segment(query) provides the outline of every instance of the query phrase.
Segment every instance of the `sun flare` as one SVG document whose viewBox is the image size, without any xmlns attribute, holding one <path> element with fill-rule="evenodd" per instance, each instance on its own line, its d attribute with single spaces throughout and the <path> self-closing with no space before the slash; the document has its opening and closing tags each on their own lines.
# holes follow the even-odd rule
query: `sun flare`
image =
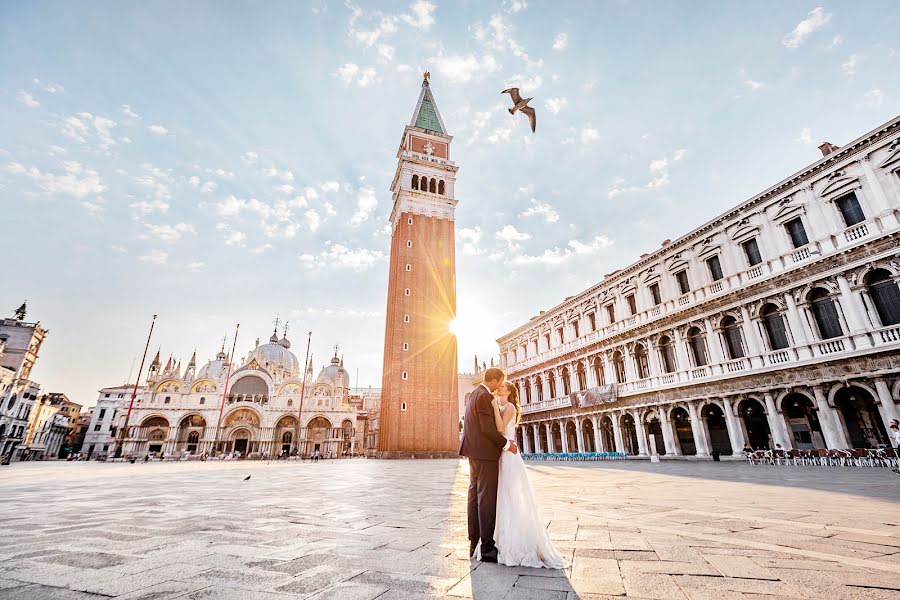
<svg viewBox="0 0 900 600">
<path fill-rule="evenodd" d="M 458 337 L 459 333 L 459 327 L 458 320 L 455 318 L 448 322 L 448 328 L 451 334 Z"/>
</svg>

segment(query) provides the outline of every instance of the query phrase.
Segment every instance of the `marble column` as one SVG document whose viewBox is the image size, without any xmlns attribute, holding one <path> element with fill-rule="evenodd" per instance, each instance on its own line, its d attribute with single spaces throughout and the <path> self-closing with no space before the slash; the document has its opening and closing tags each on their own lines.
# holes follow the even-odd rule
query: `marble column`
<svg viewBox="0 0 900 600">
<path fill-rule="evenodd" d="M 559 423 L 560 427 L 562 450 L 563 453 L 569 453 L 570 451 L 569 446 L 567 422 L 566 421 L 562 421 Z"/>
<path fill-rule="evenodd" d="M 602 357 L 602 366 L 605 376 L 605 380 L 606 384 L 611 384 L 616 383 L 617 379 L 612 364 L 610 356 L 608 355 Z"/>
<path fill-rule="evenodd" d="M 542 394 L 544 400 L 551 400 L 550 389 L 549 378 L 553 376 L 551 372 L 544 372 L 542 379 Z"/>
<path fill-rule="evenodd" d="M 625 453 L 623 438 L 620 423 L 620 414 L 616 413 L 610 414 L 613 428 L 615 446 L 615 451 L 621 453 Z"/>
<path fill-rule="evenodd" d="M 698 410 L 695 402 L 688 402 L 687 405 L 691 423 L 692 433 L 696 449 L 697 456 L 709 456 L 709 448 L 706 441 L 706 437 L 702 429 L 703 425 L 700 420 Z"/>
<path fill-rule="evenodd" d="M 836 278 L 840 293 L 840 303 L 851 334 L 855 335 L 854 340 L 857 347 L 870 347 L 872 343 L 869 336 L 860 334 L 865 334 L 868 329 L 866 321 L 866 311 L 862 299 L 858 294 L 854 294 L 850 288 L 849 283 L 843 275 L 837 275 Z"/>
<path fill-rule="evenodd" d="M 659 408 L 661 417 L 661 426 L 666 455 L 669 456 L 674 456 L 680 454 L 674 439 L 674 434 L 673 425 L 670 414 L 670 407 L 664 406 Z"/>
<path fill-rule="evenodd" d="M 634 355 L 628 347 L 623 347 L 624 366 L 626 378 L 626 381 L 631 382 L 636 381 L 638 378 Z"/>
<path fill-rule="evenodd" d="M 580 418 L 576 418 L 575 425 L 576 423 L 576 432 L 577 452 L 581 453 L 585 452 L 583 438 L 582 423 Z"/>
<path fill-rule="evenodd" d="M 837 410 L 829 405 L 822 386 L 813 386 L 812 388 L 818 410 L 819 421 L 823 431 L 823 435 L 826 444 L 829 449 L 846 449 L 851 448 L 840 415 L 837 414 Z"/>
<path fill-rule="evenodd" d="M 676 371 L 688 371 L 692 366 L 688 356 L 686 342 L 683 337 L 679 328 L 675 328 L 673 331 L 673 343 L 675 347 L 676 358 L 678 363 Z"/>
<path fill-rule="evenodd" d="M 792 440 L 788 433 L 786 421 L 781 413 L 777 408 L 773 396 L 770 392 L 765 392 L 763 396 L 766 408 L 768 420 L 768 424 L 773 438 L 773 443 L 780 444 L 783 450 L 787 450 L 793 447 Z"/>
<path fill-rule="evenodd" d="M 794 343 L 799 355 L 800 359 L 811 358 L 811 353 L 809 346 L 809 339 L 797 306 L 792 294 L 789 292 L 782 294 L 787 306 L 786 317 L 792 333 Z"/>
<path fill-rule="evenodd" d="M 552 426 L 552 422 L 548 422 L 544 423 L 547 440 L 547 453 L 555 453 L 556 451 L 553 435 Z"/>
<path fill-rule="evenodd" d="M 599 384 L 596 380 L 596 376 L 592 367 L 590 359 L 587 358 L 582 361 L 585 371 L 587 384 L 588 388 L 595 387 Z"/>
<path fill-rule="evenodd" d="M 878 397 L 879 406 L 879 410 L 883 420 L 885 429 L 890 435 L 890 425 L 892 419 L 900 419 L 900 415 L 898 415 L 898 408 L 891 395 L 888 385 L 884 380 L 879 378 L 874 380 L 875 385 Z M 891 446 L 896 447 L 892 440 Z"/>
<path fill-rule="evenodd" d="M 725 417 L 727 430 L 732 448 L 733 456 L 741 452 L 745 442 L 743 431 L 734 413 L 734 406 L 732 400 L 728 398 L 722 398 L 722 405 Z"/>
<path fill-rule="evenodd" d="M 647 347 L 648 362 L 650 373 L 650 377 L 657 377 L 663 374 L 663 370 L 660 361 L 659 352 L 653 340 L 648 340 L 646 345 Z"/>
<path fill-rule="evenodd" d="M 591 419 L 593 427 L 594 439 L 594 446 L 596 452 L 602 452 L 607 450 L 603 446 L 602 440 L 602 436 L 599 427 L 599 420 L 597 415 L 591 415 Z"/>
<path fill-rule="evenodd" d="M 541 425 L 540 423 L 536 423 L 532 428 L 533 439 L 534 445 L 534 449 L 535 453 L 542 453 L 543 451 L 540 444 L 540 439 L 539 432 Z"/>
<path fill-rule="evenodd" d="M 644 423 L 637 411 L 631 413 L 634 420 L 638 443 L 639 455 L 643 456 L 647 456 L 649 453 L 647 445 L 647 437 Z"/>
</svg>

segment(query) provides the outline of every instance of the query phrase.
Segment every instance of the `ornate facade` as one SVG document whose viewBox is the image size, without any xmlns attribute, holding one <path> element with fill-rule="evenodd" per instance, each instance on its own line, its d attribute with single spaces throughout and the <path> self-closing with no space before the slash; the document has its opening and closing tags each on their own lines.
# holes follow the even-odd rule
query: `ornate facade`
<svg viewBox="0 0 900 600">
<path fill-rule="evenodd" d="M 887 445 L 890 419 L 900 418 L 900 118 L 896 118 L 841 148 L 822 144 L 822 159 L 675 241 L 666 240 L 662 247 L 498 339 L 502 365 L 520 390 L 524 405 L 520 442 L 527 452 L 621 451 L 636 455 L 683 455 L 738 454 L 743 447 L 796 449 L 867 448 Z"/>
<path fill-rule="evenodd" d="M 146 382 L 138 391 L 125 437 L 124 454 L 134 456 L 154 455 L 179 457 L 187 453 L 194 455 L 215 452 L 238 453 L 243 457 L 269 457 L 299 453 L 306 456 L 317 450 L 326 458 L 362 453 L 360 419 L 365 416 L 361 405 L 350 396 L 349 375 L 337 353 L 315 378 L 311 359 L 305 370 L 291 351 L 288 339 L 273 333 L 268 344 L 258 345 L 242 360 L 235 362 L 226 388 L 230 357 L 223 351 L 197 370 L 195 352 L 185 370 L 171 358 L 163 367 L 158 353 L 150 366 Z M 88 452 L 95 456 L 111 455 L 115 447 L 115 433 L 123 426 L 132 390 L 124 386 L 102 389 L 91 429 L 98 427 L 107 437 L 99 440 L 91 430 L 85 441 Z M 105 423 L 114 412 L 115 417 L 110 427 Z M 301 412 L 301 393 L 304 398 Z"/>
<path fill-rule="evenodd" d="M 452 136 L 447 133 L 431 91 L 426 72 L 412 120 L 405 128 L 397 155 L 398 163 L 391 188 L 393 196 L 392 228 L 383 366 L 382 399 L 378 448 L 380 457 L 410 456 L 454 456 L 458 450 L 457 423 L 458 419 L 457 344 L 448 327 L 456 313 L 454 214 L 457 202 L 454 193 L 457 165 L 449 159 Z"/>
</svg>

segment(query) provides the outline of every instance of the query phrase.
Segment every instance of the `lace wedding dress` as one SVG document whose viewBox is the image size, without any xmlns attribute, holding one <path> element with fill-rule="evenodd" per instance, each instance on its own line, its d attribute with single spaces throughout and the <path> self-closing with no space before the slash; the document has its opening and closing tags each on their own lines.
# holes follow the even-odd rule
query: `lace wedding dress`
<svg viewBox="0 0 900 600">
<path fill-rule="evenodd" d="M 554 547 L 546 531 L 541 511 L 528 477 L 523 459 L 519 453 L 503 452 L 500 459 L 497 501 L 497 513 L 494 537 L 498 551 L 498 563 L 510 566 L 523 566 L 539 568 L 561 569 L 567 566 L 564 558 Z M 505 438 L 515 441 L 515 419 L 511 419 L 504 432 Z"/>
</svg>

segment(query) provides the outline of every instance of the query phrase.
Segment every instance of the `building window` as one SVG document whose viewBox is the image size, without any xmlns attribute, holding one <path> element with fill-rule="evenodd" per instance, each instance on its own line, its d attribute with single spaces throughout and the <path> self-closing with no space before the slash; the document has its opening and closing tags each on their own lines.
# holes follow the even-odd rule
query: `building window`
<svg viewBox="0 0 900 600">
<path fill-rule="evenodd" d="M 689 330 L 687 334 L 687 338 L 691 351 L 695 367 L 700 367 L 708 364 L 708 360 L 705 342 L 705 337 L 699 328 L 694 327 Z"/>
<path fill-rule="evenodd" d="M 681 295 L 686 294 L 690 291 L 690 287 L 687 274 L 686 269 L 678 272 L 675 275 L 679 288 Z"/>
<path fill-rule="evenodd" d="M 539 402 L 543 401 L 543 381 L 541 376 L 537 376 L 536 379 L 535 386 L 537 394 L 537 401 Z"/>
<path fill-rule="evenodd" d="M 101 424 L 97 424 L 96 426 L 95 424 L 94 431 L 96 432 L 101 430 Z"/>
<path fill-rule="evenodd" d="M 546 348 L 549 349 L 550 349 L 551 342 L 551 338 L 549 333 L 548 333 L 544 335 L 544 336 L 546 344 Z"/>
<path fill-rule="evenodd" d="M 762 261 L 760 252 L 756 238 L 743 242 L 742 247 L 750 267 L 760 264 Z"/>
<path fill-rule="evenodd" d="M 412 271 L 411 270 L 411 266 L 410 264 L 406 264 L 405 269 L 408 272 Z"/>
<path fill-rule="evenodd" d="M 570 373 L 568 368 L 564 368 L 561 372 L 561 378 L 563 386 L 563 396 L 568 396 L 571 394 L 570 381 Z"/>
<path fill-rule="evenodd" d="M 104 419 L 106 413 L 106 409 L 105 408 L 101 408 L 103 409 L 100 409 L 98 417 L 100 421 Z"/>
<path fill-rule="evenodd" d="M 405 296 L 409 297 L 411 295 L 411 291 L 410 288 L 406 288 L 404 294 L 405 292 Z"/>
<path fill-rule="evenodd" d="M 574 335 L 575 339 L 576 338 L 580 337 L 579 327 L 579 323 L 576 321 L 572 323 L 572 324 Z"/>
<path fill-rule="evenodd" d="M 403 351 L 408 351 L 409 349 L 409 344 L 406 342 L 404 342 L 403 345 Z"/>
<path fill-rule="evenodd" d="M 551 373 L 548 380 L 549 386 L 550 398 L 552 399 L 557 397 L 556 388 L 556 379 Z"/>
<path fill-rule="evenodd" d="M 633 317 L 637 312 L 635 296 L 634 294 L 629 294 L 626 298 L 630 313 Z"/>
<path fill-rule="evenodd" d="M 743 347 L 740 327 L 735 318 L 728 316 L 723 319 L 721 324 L 726 348 L 730 359 L 733 360 L 744 357 L 745 353 Z"/>
<path fill-rule="evenodd" d="M 441 195 L 445 195 L 445 182 L 441 179 L 438 183 L 438 194 Z"/>
<path fill-rule="evenodd" d="M 820 288 L 816 288 L 810 293 L 809 298 L 811 310 L 814 319 L 818 328 L 819 334 L 822 339 L 829 339 L 842 336 L 843 332 L 838 315 L 837 309 L 832 298 L 828 294 L 827 290 Z"/>
<path fill-rule="evenodd" d="M 587 387 L 587 382 L 585 369 L 583 364 L 580 360 L 576 369 L 576 373 L 580 391 L 581 390 L 585 390 Z"/>
<path fill-rule="evenodd" d="M 167 396 L 164 400 L 164 404 L 170 404 L 171 400 L 171 397 Z"/>
<path fill-rule="evenodd" d="M 412 242 L 411 240 L 407 240 L 406 244 L 407 246 L 407 248 L 412 248 Z"/>
<path fill-rule="evenodd" d="M 410 322 L 410 318 L 408 314 L 406 315 L 404 315 L 404 323 L 408 323 Z"/>
<path fill-rule="evenodd" d="M 125 397 L 123 396 L 125 395 L 121 393 L 116 397 L 121 398 Z"/>
<path fill-rule="evenodd" d="M 617 383 L 622 384 L 626 382 L 626 374 L 623 355 L 620 351 L 616 351 L 612 359 Z"/>
<path fill-rule="evenodd" d="M 721 267 L 720 261 L 718 256 L 713 256 L 706 261 L 710 274 L 712 281 L 717 281 L 723 278 L 723 273 Z"/>
<path fill-rule="evenodd" d="M 637 370 L 638 378 L 644 379 L 650 376 L 647 353 L 643 345 L 639 344 L 635 346 L 634 355 L 635 365 Z"/>
<path fill-rule="evenodd" d="M 589 323 L 591 332 L 596 331 L 596 317 L 594 313 L 589 313 L 588 316 Z"/>
<path fill-rule="evenodd" d="M 790 238 L 794 248 L 799 248 L 808 244 L 809 242 L 806 232 L 801 219 L 798 217 L 785 223 L 785 228 Z"/>
<path fill-rule="evenodd" d="M 592 362 L 592 365 L 597 385 L 605 385 L 605 374 L 603 368 L 603 364 L 601 359 L 598 355 Z"/>
<path fill-rule="evenodd" d="M 416 190 L 418 189 L 419 183 L 419 176 L 417 175 L 413 175 L 412 178 L 412 188 Z"/>
<path fill-rule="evenodd" d="M 778 311 L 777 307 L 772 304 L 767 304 L 762 310 L 760 314 L 762 319 L 763 327 L 766 333 L 767 339 L 771 350 L 777 350 L 787 348 L 789 344 L 783 317 Z"/>
<path fill-rule="evenodd" d="M 538 352 L 538 342 L 536 338 L 532 343 L 533 343 L 533 349 L 535 356 Z"/>
<path fill-rule="evenodd" d="M 662 361 L 662 366 L 666 373 L 673 373 L 676 369 L 676 362 L 673 341 L 667 336 L 663 336 L 659 341 L 659 348 Z"/>
<path fill-rule="evenodd" d="M 661 298 L 660 289 L 658 283 L 652 283 L 649 287 L 654 306 L 661 304 Z"/>
<path fill-rule="evenodd" d="M 106 393 L 104 396 L 105 398 L 109 398 L 110 397 L 110 393 Z"/>
<path fill-rule="evenodd" d="M 560 344 L 564 343 L 564 332 L 562 327 L 558 327 L 560 328 L 557 328 L 557 334 L 559 341 Z"/>
<path fill-rule="evenodd" d="M 201 397 L 199 401 L 200 406 L 201 405 L 204 405 L 206 400 L 205 397 Z"/>
<path fill-rule="evenodd" d="M 610 303 L 605 306 L 605 310 L 606 310 L 609 322 L 611 324 L 615 322 L 615 313 L 614 304 Z"/>
<path fill-rule="evenodd" d="M 401 376 L 403 381 L 408 380 L 408 372 L 406 371 L 402 371 L 402 372 Z"/>
<path fill-rule="evenodd" d="M 403 402 L 401 402 L 400 408 L 401 412 L 406 412 L 407 410 L 407 404 L 404 400 Z"/>
<path fill-rule="evenodd" d="M 876 269 L 866 276 L 867 289 L 882 326 L 888 326 L 900 323 L 900 289 L 895 281 L 893 281 L 889 272 L 883 269 Z"/>
<path fill-rule="evenodd" d="M 413 220 L 412 217 L 408 217 L 407 223 L 409 224 L 407 225 L 411 225 L 413 224 Z"/>
<path fill-rule="evenodd" d="M 293 399 L 288 399 L 287 402 L 287 406 L 289 407 L 293 406 Z"/>
<path fill-rule="evenodd" d="M 862 210 L 855 193 L 852 192 L 837 199 L 835 202 L 841 213 L 847 227 L 850 227 L 865 220 L 865 216 Z"/>
</svg>

